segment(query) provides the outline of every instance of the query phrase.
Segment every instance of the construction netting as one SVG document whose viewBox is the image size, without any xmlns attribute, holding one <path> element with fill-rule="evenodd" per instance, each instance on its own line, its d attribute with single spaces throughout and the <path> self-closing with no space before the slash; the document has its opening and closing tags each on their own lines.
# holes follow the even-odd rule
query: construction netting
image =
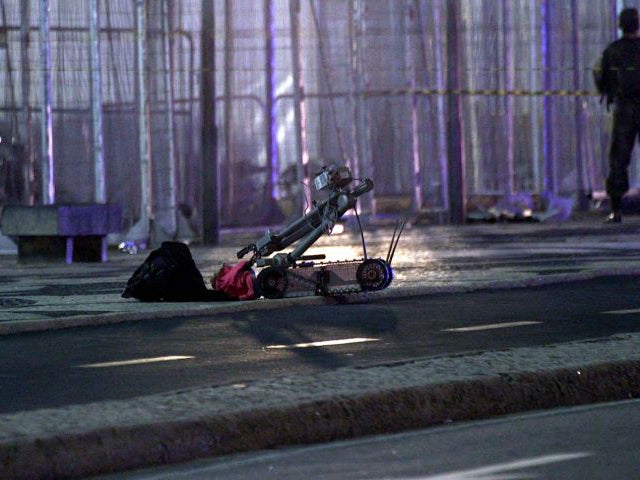
<svg viewBox="0 0 640 480">
<path fill-rule="evenodd" d="M 355 176 L 375 179 L 375 193 L 362 205 L 363 211 L 382 211 L 387 204 L 417 212 L 440 212 L 446 220 L 457 196 L 464 202 L 473 195 L 551 194 L 576 198 L 605 188 L 610 117 L 594 91 L 591 69 L 605 45 L 616 37 L 616 16 L 622 6 L 636 6 L 637 1 L 495 0 L 213 0 L 214 40 L 202 46 L 202 0 L 0 0 L 0 204 L 81 203 L 104 201 L 123 206 L 126 229 L 142 217 L 145 209 L 170 237 L 185 218 L 197 233 L 201 227 L 203 188 L 218 188 L 220 217 L 222 226 L 264 225 L 297 216 L 309 200 L 309 179 L 325 164 L 349 165 Z M 203 185 L 201 64 L 205 55 L 214 55 L 218 186 Z M 638 186 L 640 172 L 632 167 L 632 186 Z M 97 41 L 91 37 L 92 21 L 97 25 Z M 46 191 L 49 176 L 54 189 Z M 104 195 L 96 194 L 104 181 Z"/>
</svg>

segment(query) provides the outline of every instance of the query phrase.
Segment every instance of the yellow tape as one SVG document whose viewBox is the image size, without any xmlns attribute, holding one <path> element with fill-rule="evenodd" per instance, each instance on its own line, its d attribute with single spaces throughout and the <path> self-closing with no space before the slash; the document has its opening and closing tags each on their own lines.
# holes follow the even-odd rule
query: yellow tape
<svg viewBox="0 0 640 480">
<path fill-rule="evenodd" d="M 365 96 L 400 95 L 454 95 L 477 96 L 571 96 L 575 97 L 592 96 L 596 97 L 601 95 L 597 92 L 585 90 L 537 90 L 533 91 L 525 90 L 504 90 L 500 89 L 492 90 L 485 89 L 481 90 L 457 89 L 451 90 L 425 89 L 419 89 L 415 90 L 409 89 L 390 89 L 375 92 L 365 93 Z"/>
</svg>

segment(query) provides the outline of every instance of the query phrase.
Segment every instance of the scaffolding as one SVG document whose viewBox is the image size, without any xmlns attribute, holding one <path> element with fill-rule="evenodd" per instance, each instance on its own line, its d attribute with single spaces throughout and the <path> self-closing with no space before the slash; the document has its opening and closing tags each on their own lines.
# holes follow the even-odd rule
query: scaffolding
<svg viewBox="0 0 640 480">
<path fill-rule="evenodd" d="M 590 2 L 554 0 L 394 0 L 25 0 L 0 2 L 0 204 L 113 203 L 123 206 L 126 231 L 162 238 L 201 235 L 212 228 L 269 225 L 296 217 L 313 201 L 308 179 L 325 164 L 347 165 L 356 176 L 375 178 L 376 187 L 370 201 L 361 204 L 364 214 L 382 214 L 389 199 L 417 214 L 430 214 L 441 222 L 462 223 L 470 197 L 480 195 L 552 194 L 581 200 L 603 188 L 607 168 L 608 116 L 592 89 L 591 69 L 603 48 L 616 37 L 616 14 L 624 6 L 636 6 L 637 1 L 597 0 Z M 632 186 L 640 186 L 640 173 L 635 161 L 631 174 Z"/>
</svg>

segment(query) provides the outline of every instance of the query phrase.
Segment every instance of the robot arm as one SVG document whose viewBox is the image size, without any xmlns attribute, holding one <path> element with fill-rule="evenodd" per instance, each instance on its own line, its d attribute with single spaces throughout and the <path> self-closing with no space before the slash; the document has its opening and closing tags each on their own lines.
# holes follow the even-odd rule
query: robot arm
<svg viewBox="0 0 640 480">
<path fill-rule="evenodd" d="M 297 220 L 288 225 L 279 233 L 267 232 L 264 236 L 254 243 L 246 246 L 237 253 L 239 259 L 253 251 L 252 262 L 259 259 L 259 266 L 274 265 L 291 266 L 303 255 L 306 250 L 321 237 L 323 233 L 330 231 L 334 225 L 347 211 L 355 206 L 358 197 L 372 190 L 374 185 L 372 179 L 365 179 L 351 191 L 343 189 L 352 180 L 347 167 L 325 169 L 314 179 L 314 184 L 317 190 L 329 189 L 331 193 L 329 198 L 316 204 L 313 209 Z M 270 259 L 264 258 L 293 244 L 306 236 L 303 241 L 290 254 L 279 254 Z"/>
<path fill-rule="evenodd" d="M 317 205 L 309 212 L 283 229 L 280 233 L 276 233 L 268 231 L 254 243 L 248 245 L 236 253 L 239 259 L 252 251 L 255 259 L 268 256 L 275 252 L 286 248 L 318 227 L 322 222 L 322 212 L 328 201 L 328 200 Z"/>
</svg>

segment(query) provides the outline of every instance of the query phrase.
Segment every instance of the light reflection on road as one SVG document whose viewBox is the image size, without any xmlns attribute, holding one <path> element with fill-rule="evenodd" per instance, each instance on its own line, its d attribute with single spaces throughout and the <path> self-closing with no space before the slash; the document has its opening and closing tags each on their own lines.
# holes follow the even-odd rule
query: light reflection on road
<svg viewBox="0 0 640 480">
<path fill-rule="evenodd" d="M 432 226 L 407 226 L 402 234 L 393 258 L 394 278 L 392 286 L 412 286 L 425 285 L 437 287 L 463 283 L 468 286 L 503 280 L 522 281 L 541 276 L 578 272 L 591 268 L 614 268 L 620 265 L 620 249 L 624 250 L 625 265 L 640 259 L 640 244 L 625 237 L 623 242 L 611 244 L 609 248 L 603 248 L 603 239 L 597 236 L 581 237 L 575 242 L 568 242 L 560 231 L 555 232 L 550 225 L 538 224 L 522 224 L 518 225 L 478 225 L 460 226 L 456 228 Z M 357 227 L 346 226 L 345 232 L 322 236 L 305 254 L 324 254 L 327 261 L 344 261 L 361 259 L 364 255 L 361 237 Z M 215 253 L 207 252 L 198 264 L 204 266 L 204 273 L 214 273 L 222 262 L 237 262 L 236 253 L 239 248 L 260 238 L 261 233 L 245 233 L 237 239 L 226 238 L 226 246 L 216 249 Z M 387 226 L 364 229 L 367 256 L 386 259 L 394 230 L 394 223 Z M 291 251 L 295 244 L 283 251 Z"/>
</svg>

